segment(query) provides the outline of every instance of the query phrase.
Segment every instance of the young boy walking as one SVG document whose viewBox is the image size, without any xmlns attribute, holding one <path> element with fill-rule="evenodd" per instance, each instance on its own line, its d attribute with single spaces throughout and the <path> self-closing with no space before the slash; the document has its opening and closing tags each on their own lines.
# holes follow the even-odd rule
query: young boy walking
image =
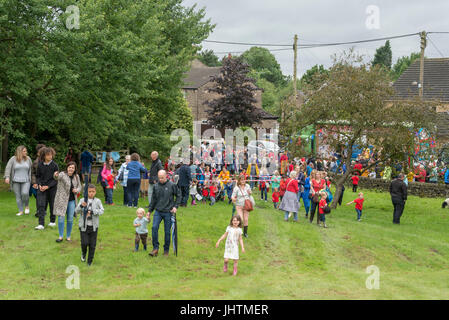
<svg viewBox="0 0 449 320">
<path fill-rule="evenodd" d="M 88 187 L 88 197 L 87 201 L 83 198 L 81 198 L 75 211 L 77 214 L 80 213 L 79 224 L 82 254 L 81 261 L 85 263 L 86 259 L 87 249 L 89 250 L 87 261 L 88 266 L 91 266 L 94 256 L 96 246 L 99 223 L 99 216 L 104 213 L 104 209 L 100 199 L 95 198 L 96 192 L 96 186 L 91 184 Z M 84 211 L 87 206 L 87 212 Z"/>
<path fill-rule="evenodd" d="M 136 234 L 135 241 L 135 250 L 133 251 L 137 252 L 139 248 L 140 241 L 142 242 L 144 251 L 148 250 L 147 249 L 147 244 L 148 230 L 147 226 L 150 221 L 150 213 L 148 212 L 144 218 L 145 212 L 146 211 L 142 208 L 138 208 L 136 212 L 137 216 L 133 223 L 133 225 L 136 229 L 135 230 Z"/>
<path fill-rule="evenodd" d="M 364 198 L 362 191 L 358 194 L 358 198 L 346 204 L 349 205 L 355 202 L 355 209 L 357 213 L 357 219 L 360 223 L 362 214 Z"/>
</svg>

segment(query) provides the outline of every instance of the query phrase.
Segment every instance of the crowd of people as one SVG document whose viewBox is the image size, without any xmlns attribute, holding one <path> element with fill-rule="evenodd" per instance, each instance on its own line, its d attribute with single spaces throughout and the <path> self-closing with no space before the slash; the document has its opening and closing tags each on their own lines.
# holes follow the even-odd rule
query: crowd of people
<svg viewBox="0 0 449 320">
<path fill-rule="evenodd" d="M 282 210 L 286 223 L 293 215 L 293 221 L 297 222 L 302 201 L 305 218 L 312 223 L 316 217 L 317 225 L 327 228 L 326 215 L 330 213 L 330 202 L 335 201 L 342 205 L 344 187 L 338 199 L 334 199 L 331 189 L 333 173 L 345 173 L 347 168 L 334 157 L 327 159 L 291 159 L 288 154 L 282 153 L 275 159 L 273 154 L 267 154 L 261 159 L 244 155 L 242 164 L 236 165 L 235 159 L 226 163 L 226 152 L 220 153 L 213 150 L 199 160 L 176 163 L 169 158 L 163 164 L 157 151 L 151 152 L 151 166 L 147 168 L 137 153 L 129 154 L 117 170 L 115 160 L 108 157 L 98 173 L 97 183 L 103 187 L 105 205 L 114 206 L 113 193 L 119 183 L 123 189 L 123 206 L 136 209 L 136 218 L 133 223 L 135 230 L 135 251 L 138 251 L 140 242 L 147 250 L 148 224 L 153 219 L 151 234 L 153 249 L 148 255 L 156 257 L 159 251 L 158 232 L 160 224 L 164 220 L 165 243 L 163 247 L 165 256 L 169 253 L 172 217 L 179 207 L 191 206 L 204 205 L 213 206 L 219 201 L 225 201 L 232 209 L 232 218 L 226 231 L 216 245 L 226 238 L 224 269 L 226 273 L 229 259 L 235 260 L 233 274 L 237 274 L 238 243 L 244 251 L 242 237 L 248 237 L 250 211 L 255 209 L 254 188 L 259 189 L 261 201 L 268 202 L 270 192 L 274 209 Z M 49 206 L 50 218 L 49 227 L 56 227 L 56 216 L 59 235 L 55 242 L 62 242 L 66 232 L 66 241 L 71 241 L 74 217 L 78 214 L 83 216 L 79 221 L 82 255 L 81 259 L 91 265 L 94 255 L 99 224 L 99 216 L 105 212 L 102 201 L 96 197 L 97 188 L 91 182 L 93 155 L 87 150 L 82 153 L 80 159 L 81 168 L 77 168 L 76 159 L 70 149 L 65 159 L 65 168 L 62 172 L 54 159 L 56 151 L 52 148 L 39 144 L 36 148 L 36 159 L 32 161 L 25 146 L 19 146 L 7 165 L 5 172 L 5 182 L 9 184 L 16 197 L 18 216 L 30 214 L 29 200 L 31 195 L 35 195 L 38 223 L 35 230 L 45 229 L 45 217 Z M 351 178 L 355 199 L 346 205 L 355 204 L 357 221 L 361 221 L 364 202 L 363 192 L 356 193 L 360 176 L 393 180 L 389 188 L 394 209 L 393 223 L 399 224 L 407 198 L 407 183 L 413 181 L 436 183 L 440 177 L 449 185 L 449 168 L 442 171 L 432 166 L 429 175 L 422 165 L 404 175 L 404 167 L 387 164 L 381 169 L 376 166 L 370 166 L 370 160 L 359 158 L 352 162 Z M 147 212 L 138 205 L 143 185 L 148 195 Z M 88 185 L 88 195 L 81 197 L 83 182 Z"/>
</svg>

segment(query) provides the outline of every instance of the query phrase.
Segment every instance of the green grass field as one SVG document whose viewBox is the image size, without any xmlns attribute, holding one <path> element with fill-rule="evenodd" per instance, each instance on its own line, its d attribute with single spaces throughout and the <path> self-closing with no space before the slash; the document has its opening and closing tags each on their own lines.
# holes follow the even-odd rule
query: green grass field
<svg viewBox="0 0 449 320">
<path fill-rule="evenodd" d="M 37 223 L 34 214 L 18 217 L 14 196 L 1 184 L 0 194 L 0 298 L 5 299 L 247 299 L 449 299 L 449 283 L 446 278 L 449 254 L 448 232 L 449 228 L 449 211 L 441 209 L 441 199 L 424 199 L 412 197 L 408 200 L 400 226 L 392 225 L 392 206 L 388 194 L 365 191 L 363 222 L 357 222 L 354 206 L 344 206 L 327 216 L 328 229 L 318 228 L 316 223 L 310 224 L 304 217 L 304 210 L 301 206 L 300 223 L 283 222 L 283 213 L 272 208 L 272 204 L 258 201 L 256 209 L 250 215 L 249 239 L 244 239 L 246 253 L 241 255 L 237 277 L 222 272 L 224 245 L 223 241 L 218 249 L 214 248 L 216 241 L 223 234 L 230 219 L 232 207 L 221 202 L 214 206 L 200 205 L 180 209 L 178 214 L 180 245 L 178 256 L 150 258 L 144 251 L 133 252 L 135 210 L 118 205 L 106 207 L 104 215 L 100 219 L 100 227 L 94 263 L 90 268 L 80 261 L 80 242 L 76 219 L 71 243 L 56 243 L 57 229 L 33 230 Z M 80 290 L 66 289 L 66 268 L 71 265 L 78 266 L 80 271 Z M 366 289 L 366 267 L 376 265 L 380 271 L 380 289 L 372 290 Z M 121 204 L 122 194 L 120 186 L 114 193 L 115 203 Z M 354 199 L 355 195 L 348 189 L 344 199 L 345 203 Z M 162 248 L 163 238 L 163 227 L 161 223 L 159 235 Z M 97 187 L 99 199 L 104 200 L 101 187 Z M 31 202 L 31 211 L 35 212 L 35 198 Z M 146 200 L 141 199 L 140 206 L 146 205 Z"/>
</svg>

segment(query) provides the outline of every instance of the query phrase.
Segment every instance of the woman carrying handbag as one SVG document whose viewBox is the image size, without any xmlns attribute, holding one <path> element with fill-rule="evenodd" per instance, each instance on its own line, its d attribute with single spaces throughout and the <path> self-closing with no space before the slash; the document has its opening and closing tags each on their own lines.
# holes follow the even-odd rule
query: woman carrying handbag
<svg viewBox="0 0 449 320">
<path fill-rule="evenodd" d="M 245 175 L 241 174 L 238 178 L 236 186 L 234 188 L 231 199 L 235 205 L 236 211 L 241 218 L 243 222 L 244 230 L 244 236 L 248 238 L 248 228 L 249 212 L 253 210 L 255 202 L 251 194 L 252 193 L 251 188 L 246 182 Z"/>
</svg>

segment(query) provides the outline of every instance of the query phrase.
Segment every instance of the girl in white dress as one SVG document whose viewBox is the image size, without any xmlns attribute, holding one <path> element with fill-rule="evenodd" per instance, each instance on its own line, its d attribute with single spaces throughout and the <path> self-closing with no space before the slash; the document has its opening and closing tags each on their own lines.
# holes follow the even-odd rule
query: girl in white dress
<svg viewBox="0 0 449 320">
<path fill-rule="evenodd" d="M 241 217 L 238 215 L 231 217 L 230 225 L 227 227 L 226 231 L 216 243 L 216 248 L 218 248 L 221 241 L 226 237 L 225 249 L 224 258 L 224 265 L 223 272 L 228 272 L 228 263 L 229 259 L 235 260 L 234 261 L 233 277 L 237 274 L 237 268 L 239 257 L 238 243 L 240 243 L 242 249 L 242 253 L 246 252 L 245 251 L 243 243 L 242 234 L 243 233 L 241 228 L 242 222 Z"/>
</svg>

